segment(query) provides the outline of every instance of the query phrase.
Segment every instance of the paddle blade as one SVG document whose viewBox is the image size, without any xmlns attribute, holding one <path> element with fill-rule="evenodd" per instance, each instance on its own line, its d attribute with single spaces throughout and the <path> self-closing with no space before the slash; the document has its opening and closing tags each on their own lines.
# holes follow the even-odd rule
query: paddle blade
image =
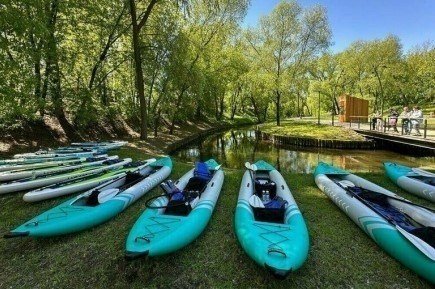
<svg viewBox="0 0 435 289">
<path fill-rule="evenodd" d="M 249 203 L 252 207 L 257 208 L 263 208 L 265 207 L 261 199 L 256 195 L 252 195 L 249 199 Z"/>
<path fill-rule="evenodd" d="M 250 162 L 245 162 L 245 166 L 247 169 L 251 169 L 251 165 Z"/>
<path fill-rule="evenodd" d="M 435 261 L 435 249 L 419 238 L 413 235 L 400 227 L 396 225 L 396 229 L 408 240 L 417 248 L 430 259 Z"/>
<path fill-rule="evenodd" d="M 435 174 L 418 168 L 412 168 L 412 170 L 413 172 L 425 177 L 435 177 Z"/>
<path fill-rule="evenodd" d="M 101 204 L 105 202 L 106 202 L 112 198 L 117 194 L 118 194 L 120 190 L 117 188 L 111 188 L 113 189 L 108 189 L 103 191 L 98 194 L 98 203 Z"/>
</svg>

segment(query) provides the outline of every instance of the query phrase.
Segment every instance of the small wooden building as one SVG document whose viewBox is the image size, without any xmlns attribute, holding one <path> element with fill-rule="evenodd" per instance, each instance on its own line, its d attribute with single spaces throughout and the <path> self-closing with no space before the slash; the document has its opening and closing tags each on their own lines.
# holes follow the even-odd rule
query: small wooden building
<svg viewBox="0 0 435 289">
<path fill-rule="evenodd" d="M 339 110 L 340 108 L 339 117 L 339 122 L 367 122 L 369 113 L 369 104 L 368 100 L 363 99 L 344 94 L 339 97 Z"/>
</svg>

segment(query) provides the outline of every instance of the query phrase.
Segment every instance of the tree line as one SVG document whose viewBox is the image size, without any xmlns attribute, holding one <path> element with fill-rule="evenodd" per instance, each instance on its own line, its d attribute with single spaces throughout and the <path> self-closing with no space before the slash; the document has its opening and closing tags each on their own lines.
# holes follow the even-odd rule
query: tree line
<svg viewBox="0 0 435 289">
<path fill-rule="evenodd" d="M 205 117 L 220 120 L 246 114 L 260 122 L 273 117 L 279 126 L 281 118 L 311 114 L 317 108 L 317 94 L 321 93 L 321 109 L 328 112 L 337 96 L 346 93 L 369 99 L 373 109 L 383 110 L 388 107 L 410 104 L 430 104 L 434 102 L 435 72 L 435 46 L 428 42 L 404 55 L 399 38 L 392 35 L 382 39 L 355 42 L 341 53 L 330 52 L 332 34 L 329 27 L 326 10 L 320 5 L 304 8 L 296 1 L 281 1 L 270 14 L 263 17 L 256 27 L 244 27 L 242 23 L 249 6 L 249 0 L 133 0 L 115 1 L 5 0 L 0 6 L 0 99 L 0 123 L 3 129 L 27 121 L 39 120 L 48 115 L 57 118 L 66 130 L 85 129 L 109 120 L 113 126 L 127 124 L 138 129 L 142 139 L 146 139 L 151 128 L 155 135 L 163 124 L 173 133 L 176 124 Z"/>
</svg>

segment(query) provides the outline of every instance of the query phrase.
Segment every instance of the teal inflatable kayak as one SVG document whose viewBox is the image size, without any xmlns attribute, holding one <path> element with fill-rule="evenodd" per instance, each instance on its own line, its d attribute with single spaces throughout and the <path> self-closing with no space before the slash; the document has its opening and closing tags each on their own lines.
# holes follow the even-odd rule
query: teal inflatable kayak
<svg viewBox="0 0 435 289">
<path fill-rule="evenodd" d="M 103 223 L 113 218 L 169 176 L 172 168 L 172 163 L 170 157 L 165 157 L 151 163 L 146 163 L 133 172 L 124 173 L 115 179 L 67 201 L 31 219 L 5 235 L 5 238 L 24 236 L 39 237 L 47 237 L 72 233 L 88 229 Z"/>
<path fill-rule="evenodd" d="M 241 183 L 234 220 L 236 234 L 241 246 L 250 258 L 254 260 L 257 264 L 265 268 L 278 278 L 284 278 L 291 272 L 300 268 L 307 258 L 309 250 L 309 236 L 305 222 L 287 184 L 282 176 L 271 164 L 261 160 L 252 165 L 246 163 L 247 169 L 244 174 Z"/>
<path fill-rule="evenodd" d="M 404 265 L 435 285 L 435 215 L 434 210 L 417 205 L 367 180 L 336 167 L 320 162 L 316 168 L 314 174 L 315 181 L 318 187 L 371 238 L 385 251 Z"/>
<path fill-rule="evenodd" d="M 197 238 L 203 231 L 210 220 L 221 190 L 224 179 L 224 175 L 218 163 L 212 159 L 202 163 L 198 163 L 175 183 L 170 181 L 160 184 L 165 191 L 164 195 L 158 196 L 147 201 L 147 208 L 133 226 L 127 238 L 125 258 L 129 260 L 144 256 L 155 256 L 162 255 L 174 252 L 186 246 Z"/>
<path fill-rule="evenodd" d="M 403 189 L 413 194 L 431 201 L 435 203 L 435 174 L 428 171 L 417 168 L 412 168 L 410 167 L 389 162 L 384 162 L 384 166 L 387 176 L 397 185 Z"/>
</svg>

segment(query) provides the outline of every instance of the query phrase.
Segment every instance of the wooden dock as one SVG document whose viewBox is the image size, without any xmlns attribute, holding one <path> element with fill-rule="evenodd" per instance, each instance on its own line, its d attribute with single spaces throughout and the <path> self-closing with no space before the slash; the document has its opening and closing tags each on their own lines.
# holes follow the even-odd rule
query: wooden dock
<svg viewBox="0 0 435 289">
<path fill-rule="evenodd" d="M 423 138 L 415 136 L 409 135 L 392 134 L 388 133 L 381 132 L 373 130 L 359 129 L 353 129 L 353 130 L 366 137 L 373 140 L 377 143 L 377 148 L 386 149 L 409 155 L 428 156 L 435 156 L 435 140 L 427 138 Z"/>
</svg>

